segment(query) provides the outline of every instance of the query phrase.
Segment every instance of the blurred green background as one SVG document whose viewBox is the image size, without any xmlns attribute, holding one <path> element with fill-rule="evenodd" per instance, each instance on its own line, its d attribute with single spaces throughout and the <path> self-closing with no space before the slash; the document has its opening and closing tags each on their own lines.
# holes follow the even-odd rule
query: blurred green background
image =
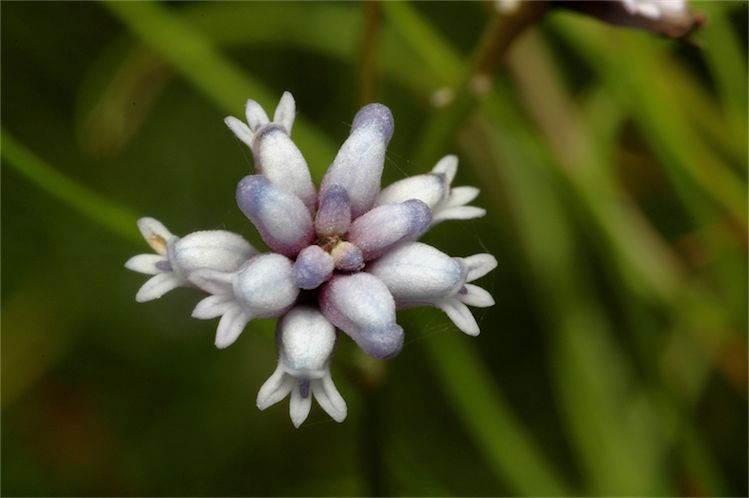
<svg viewBox="0 0 749 498">
<path fill-rule="evenodd" d="M 14 495 L 747 495 L 747 2 L 692 2 L 708 21 L 687 43 L 606 25 L 578 14 L 556 10 L 532 25 L 510 45 L 500 41 L 517 26 L 488 3 L 140 3 L 2 2 L 2 494 Z M 497 305 L 477 312 L 483 332 L 477 339 L 462 335 L 437 309 L 399 312 L 408 339 L 401 354 L 385 364 L 366 361 L 344 336 L 332 372 L 349 406 L 349 418 L 339 426 L 317 407 L 299 431 L 289 421 L 287 400 L 262 413 L 255 408 L 256 391 L 274 369 L 273 322 L 252 322 L 232 348 L 220 351 L 213 346 L 215 323 L 189 318 L 199 292 L 182 289 L 140 306 L 133 297 L 145 278 L 122 268 L 129 256 L 148 251 L 133 222 L 140 215 L 157 217 L 176 233 L 223 227 L 260 241 L 233 201 L 234 184 L 252 168 L 251 154 L 221 122 L 227 114 L 242 116 L 244 101 L 251 97 L 272 110 L 284 89 L 295 94 L 299 116 L 293 134 L 319 182 L 360 105 L 375 100 L 390 106 L 396 121 L 383 183 L 427 171 L 442 154 L 457 153 L 462 163 L 455 183 L 481 186 L 478 204 L 489 211 L 483 220 L 439 224 L 425 239 L 456 257 L 490 251 L 500 266 L 480 283 L 494 294 Z"/>
</svg>

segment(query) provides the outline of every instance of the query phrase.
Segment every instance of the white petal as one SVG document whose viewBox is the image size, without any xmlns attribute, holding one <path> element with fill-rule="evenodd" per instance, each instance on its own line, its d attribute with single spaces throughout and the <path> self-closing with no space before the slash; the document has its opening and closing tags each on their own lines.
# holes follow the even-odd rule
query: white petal
<svg viewBox="0 0 749 498">
<path fill-rule="evenodd" d="M 198 287 L 203 290 L 212 294 L 231 294 L 232 290 L 232 283 L 233 273 L 214 271 L 216 270 L 203 269 L 193 271 L 189 276 L 189 280 Z"/>
<path fill-rule="evenodd" d="M 291 391 L 290 408 L 290 417 L 295 427 L 297 428 L 305 421 L 309 414 L 311 408 L 312 394 L 308 393 L 307 397 L 303 397 L 297 384 Z"/>
<path fill-rule="evenodd" d="M 249 99 L 246 104 L 245 110 L 247 122 L 251 131 L 257 132 L 259 128 L 269 123 L 268 116 L 261 106 L 256 101 Z"/>
<path fill-rule="evenodd" d="M 491 294 L 482 288 L 472 284 L 466 284 L 464 287 L 465 291 L 461 290 L 455 297 L 465 304 L 476 307 L 486 307 L 493 306 L 495 302 Z"/>
<path fill-rule="evenodd" d="M 447 184 L 450 185 L 454 179 L 457 171 L 458 162 L 458 158 L 454 155 L 446 155 L 438 161 L 432 170 L 433 173 L 443 174 L 447 179 Z"/>
<path fill-rule="evenodd" d="M 139 218 L 137 222 L 138 227 L 142 235 L 148 244 L 159 254 L 166 255 L 167 249 L 167 243 L 174 235 L 159 221 L 149 217 Z"/>
<path fill-rule="evenodd" d="M 465 282 L 466 271 L 463 262 L 458 258 L 452 258 L 431 246 L 418 242 L 410 242 L 402 245 L 390 251 L 369 265 L 365 270 L 379 278 L 387 287 L 393 296 L 398 306 L 402 307 L 411 304 L 432 304 L 452 295 L 460 289 Z"/>
<path fill-rule="evenodd" d="M 287 134 L 291 134 L 296 112 L 295 107 L 295 101 L 291 93 L 287 91 L 285 91 L 282 96 L 276 109 L 274 115 L 273 122 L 280 124 L 286 129 Z"/>
<path fill-rule="evenodd" d="M 458 328 L 465 333 L 472 336 L 477 336 L 480 331 L 477 323 L 467 306 L 456 299 L 452 298 L 439 304 L 439 308 L 443 310 Z"/>
<path fill-rule="evenodd" d="M 256 170 L 271 182 L 285 189 L 299 197 L 310 211 L 314 211 L 316 199 L 316 193 L 307 164 L 301 153 L 282 126 L 274 124 L 264 127 L 255 134 L 253 148 Z"/>
<path fill-rule="evenodd" d="M 227 295 L 211 295 L 201 300 L 192 311 L 192 317 L 199 319 L 212 319 L 224 314 L 232 304 L 231 296 Z"/>
<path fill-rule="evenodd" d="M 218 326 L 215 341 L 215 345 L 221 349 L 225 348 L 235 342 L 251 318 L 250 314 L 244 311 L 238 306 L 231 306 L 222 317 Z"/>
<path fill-rule="evenodd" d="M 294 378 L 284 373 L 283 366 L 279 363 L 275 371 L 267 380 L 260 389 L 258 393 L 256 402 L 257 406 L 260 410 L 264 410 L 280 401 L 287 396 L 296 383 Z"/>
<path fill-rule="evenodd" d="M 336 334 L 333 325 L 315 308 L 304 306 L 298 306 L 289 311 L 278 323 L 278 342 L 280 354 L 285 367 L 292 370 L 318 373 L 324 372 L 332 354 L 336 340 Z"/>
<path fill-rule="evenodd" d="M 463 259 L 464 262 L 468 270 L 466 281 L 471 282 L 483 276 L 493 269 L 497 267 L 497 261 L 495 257 L 490 254 L 483 253 L 481 254 L 477 254 Z"/>
<path fill-rule="evenodd" d="M 247 124 L 240 120 L 232 116 L 229 116 L 224 119 L 225 123 L 238 139 L 245 143 L 247 145 L 251 147 L 254 134 L 250 129 Z"/>
<path fill-rule="evenodd" d="M 444 207 L 450 207 L 461 206 L 467 204 L 476 198 L 480 192 L 478 188 L 469 186 L 460 186 L 460 187 L 451 188 L 449 196 L 445 203 Z"/>
<path fill-rule="evenodd" d="M 270 253 L 258 256 L 252 260 L 236 274 L 233 286 L 236 299 L 242 304 L 243 308 L 256 317 L 265 318 L 278 316 L 284 313 L 295 301 L 300 291 L 293 281 L 292 265 L 289 259 L 279 254 Z"/>
<path fill-rule="evenodd" d="M 336 388 L 333 382 L 329 372 L 321 379 L 316 379 L 311 382 L 311 389 L 314 396 L 321 408 L 336 421 L 340 423 L 347 417 L 347 406 L 344 400 Z"/>
<path fill-rule="evenodd" d="M 434 222 L 449 220 L 463 220 L 476 218 L 484 216 L 486 212 L 484 209 L 472 206 L 459 206 L 455 207 L 451 207 L 443 209 L 441 208 L 436 211 L 434 215 Z"/>
<path fill-rule="evenodd" d="M 149 301 L 160 298 L 161 296 L 173 289 L 180 286 L 183 282 L 172 273 L 159 273 L 148 280 L 138 291 L 135 300 L 140 303 Z"/>
<path fill-rule="evenodd" d="M 156 265 L 156 263 L 168 261 L 162 256 L 157 254 L 140 254 L 131 258 L 125 263 L 125 267 L 130 270 L 145 274 L 154 275 L 163 272 Z"/>
<path fill-rule="evenodd" d="M 411 199 L 419 199 L 433 209 L 444 197 L 448 186 L 446 182 L 446 178 L 442 175 L 427 174 L 410 177 L 395 182 L 380 192 L 375 202 L 376 206 L 387 204 L 398 204 Z"/>
</svg>

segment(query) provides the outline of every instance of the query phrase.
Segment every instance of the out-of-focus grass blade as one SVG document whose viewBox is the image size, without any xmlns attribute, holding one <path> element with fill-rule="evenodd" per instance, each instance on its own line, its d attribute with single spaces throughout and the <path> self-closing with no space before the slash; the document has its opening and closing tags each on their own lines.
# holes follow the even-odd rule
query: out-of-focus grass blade
<svg viewBox="0 0 749 498">
<path fill-rule="evenodd" d="M 530 436 L 504 403 L 498 390 L 492 386 L 491 377 L 482 365 L 481 360 L 470 345 L 456 338 L 449 338 L 450 347 L 429 340 L 425 343 L 436 374 L 440 378 L 464 423 L 497 475 L 508 482 L 522 494 L 569 494 L 570 488 L 542 455 Z M 410 48 L 423 59 L 429 61 L 432 70 L 449 82 L 460 82 L 465 78 L 464 65 L 452 48 L 406 3 L 388 2 L 385 10 L 389 21 L 395 25 L 398 32 L 410 44 Z M 422 138 L 422 142 L 430 142 L 434 136 L 453 135 L 457 122 L 450 116 Z M 436 152 L 431 144 L 425 148 L 422 143 L 423 158 Z"/>
<path fill-rule="evenodd" d="M 695 2 L 694 7 L 705 12 L 708 20 L 708 25 L 699 32 L 699 37 L 704 40 L 704 48 L 703 52 L 712 74 L 725 111 L 736 131 L 735 138 L 745 142 L 747 135 L 747 70 L 745 53 L 741 46 L 736 33 L 729 21 L 728 17 L 732 9 L 737 7 L 744 10 L 746 15 L 746 3 L 716 2 Z"/>
<path fill-rule="evenodd" d="M 725 115 L 718 100 L 704 88 L 698 80 L 694 78 L 688 69 L 672 60 L 662 59 L 661 64 L 674 79 L 682 83 L 673 88 L 677 100 L 690 103 L 684 109 L 694 126 L 704 133 L 712 146 L 738 164 L 746 163 L 746 132 L 742 135 L 740 130 L 746 127 L 746 123 L 732 123 L 729 116 Z"/>
<path fill-rule="evenodd" d="M 679 375 L 695 377 L 697 385 L 704 385 L 715 359 L 697 344 L 708 346 L 709 341 L 694 330 L 716 328 L 705 321 L 694 306 L 683 306 L 683 290 L 687 285 L 694 286 L 703 303 L 715 303 L 717 298 L 700 287 L 700 282 L 687 281 L 682 271 L 675 272 L 674 262 L 665 263 L 659 256 L 675 258 L 663 241 L 657 238 L 655 247 L 641 244 L 657 236 L 639 213 L 618 191 L 617 177 L 607 165 L 614 160 L 613 150 L 616 131 L 624 116 L 619 106 L 599 90 L 587 101 L 585 121 L 577 111 L 551 64 L 540 39 L 532 33 L 527 33 L 525 37 L 516 43 L 509 58 L 510 70 L 518 81 L 518 88 L 540 128 L 549 138 L 559 160 L 564 162 L 561 172 L 568 180 L 582 202 L 588 202 L 588 208 L 598 226 L 592 231 L 603 229 L 614 242 L 611 246 L 612 254 L 622 259 L 622 265 L 605 265 L 612 279 L 625 281 L 632 276 L 638 276 L 637 283 L 650 283 L 651 278 L 637 273 L 649 265 L 640 265 L 637 256 L 659 262 L 659 272 L 670 272 L 671 286 L 664 304 L 682 309 L 689 315 L 689 331 L 677 331 L 699 351 L 695 364 L 671 364 L 671 374 L 678 367 Z M 660 434 L 661 448 L 684 439 L 689 440 L 694 456 L 688 463 L 690 470 L 705 476 L 705 485 L 713 490 L 721 489 L 719 473 L 707 465 L 711 460 L 695 429 L 687 406 L 674 401 L 672 376 L 661 373 L 659 358 L 652 358 L 652 343 L 665 332 L 652 323 L 652 315 L 643 309 L 652 304 L 637 298 L 638 289 L 616 286 L 619 301 L 627 310 L 624 314 L 644 362 L 651 365 L 663 386 L 655 386 L 643 400 L 658 399 L 660 403 L 648 403 L 651 414 L 657 414 L 662 425 L 671 429 Z M 678 399 L 695 398 L 682 391 Z M 703 464 L 698 470 L 692 467 L 697 460 Z M 698 362 L 707 368 L 697 369 Z"/>
<path fill-rule="evenodd" d="M 136 227 L 137 215 L 79 184 L 56 170 L 33 153 L 4 130 L 2 130 L 2 156 L 6 164 L 33 183 L 50 194 L 87 217 L 101 224 L 112 231 L 130 240 L 137 242 L 141 240 Z"/>
<path fill-rule="evenodd" d="M 508 65 L 525 106 L 553 149 L 558 160 L 552 163 L 571 187 L 589 215 L 589 219 L 594 225 L 591 230 L 602 234 L 613 258 L 621 269 L 620 276 L 632 291 L 650 299 L 672 302 L 683 277 L 677 259 L 659 235 L 655 232 L 635 206 L 619 191 L 614 174 L 608 171 L 606 159 L 596 138 L 592 136 L 572 102 L 566 95 L 549 55 L 537 33 L 529 32 L 514 45 L 508 56 Z"/>
<path fill-rule="evenodd" d="M 544 190 L 540 184 L 528 185 L 533 175 L 531 161 L 524 161 L 519 155 L 504 156 L 500 164 L 514 163 L 514 179 L 508 188 L 518 195 L 513 203 L 524 215 L 519 225 L 523 225 L 529 251 L 535 251 L 535 257 L 529 257 L 539 276 L 539 287 L 544 289 L 547 312 L 551 312 L 559 343 L 555 355 L 560 381 L 561 402 L 568 414 L 570 428 L 588 473 L 592 493 L 640 493 L 667 492 L 669 486 L 660 471 L 662 451 L 653 451 L 656 442 L 643 437 L 651 432 L 649 426 L 635 435 L 622 436 L 621 428 L 627 426 L 622 403 L 626 398 L 622 379 L 614 378 L 627 370 L 625 358 L 620 358 L 615 347 L 610 342 L 610 333 L 604 317 L 594 304 L 595 300 L 588 293 L 580 276 L 568 273 L 568 269 L 580 267 L 572 259 L 572 244 L 565 221 L 559 218 L 564 211 L 561 206 L 549 205 L 554 196 L 547 191 L 544 196 L 538 193 Z M 413 39 L 426 29 L 412 30 L 411 24 L 422 21 L 413 16 L 408 23 L 400 23 L 398 28 L 413 31 L 404 38 Z M 523 126 L 521 120 L 505 114 L 500 119 L 507 127 L 515 129 Z M 512 103 L 490 99 L 503 108 L 513 108 Z M 416 49 L 427 50 L 428 45 L 417 45 Z M 539 145 L 525 142 L 528 147 L 535 148 Z M 606 450 L 601 459 L 601 446 Z M 464 74 L 461 80 L 465 80 L 470 76 Z M 531 210 L 538 216 L 529 216 Z"/>
<path fill-rule="evenodd" d="M 461 60 L 448 45 L 444 43 L 439 34 L 423 21 L 413 7 L 405 2 L 384 2 L 383 6 L 389 21 L 398 27 L 398 33 L 405 38 L 405 42 L 414 53 L 420 56 L 437 76 L 447 84 L 455 85 L 459 83 L 462 72 L 463 64 Z"/>
<path fill-rule="evenodd" d="M 281 10 L 263 2 L 212 2 L 184 4 L 173 13 L 217 46 L 229 49 L 239 46 L 260 49 L 269 47 L 291 49 L 314 53 L 353 65 L 358 57 L 357 46 L 363 23 L 360 9 L 353 4 L 313 2 L 287 2 Z M 115 42 L 114 46 L 103 54 L 101 63 L 97 65 L 88 77 L 89 81 L 83 88 L 92 88 L 92 93 L 84 98 L 81 128 L 80 133 L 86 146 L 94 152 L 113 153 L 126 145 L 151 109 L 149 105 L 172 73 L 171 66 L 151 50 L 138 43 L 122 39 Z M 410 51 L 405 49 L 402 39 L 389 25 L 381 26 L 377 54 L 377 66 L 382 69 L 383 75 L 409 89 L 419 96 L 430 95 L 435 90 L 444 86 L 445 82 Z M 134 110 L 130 108 L 133 95 L 137 95 L 141 104 Z M 321 175 L 324 164 L 315 163 L 309 165 Z M 112 66 L 113 51 L 122 62 Z M 109 83 L 102 87 L 98 82 L 103 80 Z M 126 55 L 120 57 L 124 45 Z"/>
<path fill-rule="evenodd" d="M 2 366 L 2 397 L 1 402 L 3 407 L 11 403 L 48 370 L 65 352 L 73 341 L 76 329 L 73 325 L 77 318 L 58 300 L 48 298 L 60 292 L 53 287 L 46 271 L 41 271 L 28 280 L 26 284 L 4 300 L 2 312 L 3 317 L 2 338 L 4 352 Z"/>
<path fill-rule="evenodd" d="M 660 65 L 650 49 L 652 42 L 635 33 L 606 30 L 591 20 L 572 15 L 557 15 L 552 20 L 552 24 L 601 75 L 618 98 L 635 119 L 647 142 L 678 184 L 688 179 L 692 190 L 706 194 L 716 205 L 720 206 L 745 228 L 747 223 L 746 212 L 745 187 L 732 171 L 714 157 L 701 139 L 689 125 L 684 112 L 667 83 L 674 80 L 663 76 L 664 67 Z M 685 193 L 684 204 L 700 204 L 697 200 Z M 601 43 L 613 38 L 615 43 Z M 617 47 L 615 52 L 609 51 L 612 46 Z M 652 77 L 659 73 L 659 78 Z"/>
<path fill-rule="evenodd" d="M 336 2 L 286 2 L 283 9 L 275 8 L 264 2 L 249 2 L 233 3 L 216 2 L 186 5 L 179 14 L 195 28 L 222 46 L 245 46 L 262 47 L 267 46 L 293 48 L 306 52 L 313 52 L 354 64 L 358 55 L 359 38 L 363 28 L 362 9 L 355 4 Z M 410 51 L 404 50 L 404 42 L 387 26 L 382 26 L 379 34 L 377 64 L 388 76 L 413 88 L 421 89 L 426 85 L 436 85 L 443 84 L 423 62 L 415 59 Z M 389 3 L 383 6 L 389 9 Z"/>
<path fill-rule="evenodd" d="M 220 108 L 225 112 L 241 116 L 241 107 L 248 98 L 256 100 L 268 110 L 274 109 L 281 92 L 275 95 L 245 73 L 216 49 L 211 40 L 203 36 L 170 12 L 168 8 L 154 2 L 107 2 L 106 4 L 142 41 L 153 49 Z M 328 165 L 336 152 L 328 137 L 298 115 L 294 127 L 294 139 L 304 152 L 309 164 Z"/>
<path fill-rule="evenodd" d="M 636 494 L 667 493 L 669 488 L 660 471 L 662 451 L 627 421 L 628 399 L 638 388 L 631 379 L 631 370 L 626 359 L 612 342 L 610 326 L 598 306 L 580 262 L 576 261 L 574 244 L 563 205 L 540 164 L 543 148 L 532 140 L 521 119 L 507 111 L 509 104 L 494 96 L 484 106 L 491 119 L 492 129 L 485 123 L 472 131 L 482 131 L 488 146 L 497 156 L 498 171 L 510 204 L 517 217 L 516 226 L 528 260 L 537 291 L 537 300 L 554 333 L 552 356 L 554 376 L 558 386 L 559 402 L 565 413 L 570 435 L 586 471 L 588 494 Z"/>
<path fill-rule="evenodd" d="M 623 394 L 612 374 L 623 360 L 614 354 L 599 359 L 590 342 L 578 339 L 582 333 L 594 334 L 600 343 L 606 344 L 606 351 L 615 351 L 607 342 L 609 332 L 603 319 L 594 323 L 600 330 L 576 331 L 577 325 L 588 326 L 589 322 L 578 323 L 571 319 L 577 316 L 602 316 L 594 304 L 595 299 L 586 300 L 588 294 L 577 272 L 570 275 L 564 268 L 578 268 L 579 264 L 572 261 L 573 248 L 570 234 L 563 218 L 563 207 L 555 204 L 552 195 L 538 183 L 528 184 L 540 171 L 531 171 L 540 166 L 532 161 L 522 161 L 523 153 L 502 156 L 503 171 L 513 168 L 513 177 L 505 179 L 513 193 L 511 202 L 521 214 L 520 224 L 523 228 L 528 251 L 534 253 L 528 257 L 538 272 L 539 288 L 547 290 L 539 294 L 539 302 L 550 302 L 550 322 L 559 332 L 559 339 L 564 347 L 557 348 L 558 376 L 573 382 L 592 373 L 596 380 L 594 384 L 569 384 L 564 384 L 560 401 L 567 411 L 573 436 L 588 471 L 589 484 L 593 493 L 645 493 L 665 490 L 669 487 L 661 482 L 653 458 L 646 462 L 643 456 L 650 454 L 657 460 L 661 452 L 652 452 L 645 439 L 621 436 L 621 400 L 615 397 Z M 412 26 L 425 23 L 414 14 L 408 23 L 399 22 L 398 27 L 403 30 L 413 30 L 412 38 L 429 29 L 423 26 L 417 31 Z M 503 115 L 495 120 L 514 130 L 524 125 L 517 116 Z M 431 50 L 437 42 L 444 53 L 450 46 L 439 39 L 435 33 L 429 47 L 421 44 L 414 49 Z M 518 140 L 527 147 L 537 150 L 538 146 L 511 133 L 512 137 L 507 139 L 519 147 Z M 599 422 L 589 427 L 591 406 L 594 412 L 606 414 Z M 454 136 L 455 128 L 427 133 L 426 141 L 433 135 Z M 495 110 L 513 106 L 490 97 Z M 600 446 L 606 447 L 608 459 L 600 459 Z M 456 80 L 467 81 L 470 75 L 462 74 Z M 458 122 L 451 120 L 448 124 L 455 126 Z M 570 309 L 580 311 L 569 314 Z M 606 460 L 615 461 L 611 466 Z M 491 133 L 491 140 L 497 136 Z"/>
<path fill-rule="evenodd" d="M 452 401 L 467 430 L 473 437 L 475 443 L 499 478 L 509 483 L 520 495 L 569 495 L 572 491 L 540 454 L 532 438 L 514 415 L 494 383 L 481 358 L 476 352 L 457 331 L 450 332 L 423 342 L 432 364 L 433 369 L 445 393 Z"/>
</svg>

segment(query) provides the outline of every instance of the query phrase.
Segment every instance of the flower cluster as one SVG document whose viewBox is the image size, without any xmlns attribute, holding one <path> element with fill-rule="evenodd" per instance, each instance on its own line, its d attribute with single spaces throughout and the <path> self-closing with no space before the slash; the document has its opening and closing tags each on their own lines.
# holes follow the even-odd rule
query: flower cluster
<svg viewBox="0 0 749 498">
<path fill-rule="evenodd" d="M 246 123 L 229 116 L 225 124 L 252 150 L 257 174 L 241 178 L 236 189 L 236 203 L 260 233 L 270 252 L 260 252 L 238 234 L 220 230 L 200 231 L 178 238 L 152 217 L 139 220 L 139 229 L 156 254 L 137 255 L 126 262 L 126 268 L 153 276 L 136 293 L 138 303 L 156 299 L 175 287 L 197 287 L 209 294 L 195 306 L 191 316 L 201 319 L 220 318 L 214 343 L 221 349 L 233 344 L 251 319 L 279 317 L 276 336 L 279 353 L 278 367 L 258 392 L 257 406 L 262 410 L 290 395 L 290 416 L 297 428 L 309 414 L 312 397 L 337 422 L 346 418 L 347 406 L 331 379 L 329 365 L 337 339 L 336 327 L 353 339 L 364 352 L 380 360 L 395 356 L 402 347 L 405 332 L 396 322 L 396 309 L 418 306 L 433 306 L 443 310 L 461 331 L 476 336 L 480 328 L 467 306 L 486 307 L 495 303 L 487 291 L 471 283 L 496 267 L 495 257 L 485 253 L 463 258 L 449 256 L 416 240 L 435 224 L 444 220 L 476 218 L 485 214 L 483 209 L 467 205 L 479 194 L 475 187 L 451 187 L 457 168 L 457 158 L 447 155 L 429 173 L 400 180 L 380 191 L 386 149 L 395 128 L 390 110 L 381 104 L 368 104 L 355 115 L 350 135 L 340 149 L 317 191 L 303 156 L 290 138 L 295 115 L 295 100 L 287 91 L 280 100 L 272 121 L 255 101 L 247 101 Z"/>
</svg>

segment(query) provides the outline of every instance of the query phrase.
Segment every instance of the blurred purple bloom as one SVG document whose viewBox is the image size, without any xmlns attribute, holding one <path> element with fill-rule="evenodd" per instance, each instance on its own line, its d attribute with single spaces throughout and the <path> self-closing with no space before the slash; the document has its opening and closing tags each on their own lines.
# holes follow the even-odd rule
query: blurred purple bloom
<svg viewBox="0 0 749 498">
<path fill-rule="evenodd" d="M 221 349 L 233 343 L 252 319 L 280 317 L 277 328 L 278 367 L 258 392 L 257 405 L 262 410 L 290 395 L 290 416 L 297 428 L 309 414 L 312 397 L 337 422 L 346 419 L 346 404 L 331 380 L 329 365 L 336 344 L 336 327 L 354 340 L 364 352 L 378 359 L 395 357 L 403 345 L 404 331 L 396 322 L 396 309 L 427 305 L 439 308 L 466 334 L 477 335 L 480 329 L 467 306 L 486 307 L 495 303 L 487 291 L 471 283 L 496 267 L 495 257 L 484 253 L 461 259 L 449 256 L 428 245 L 415 241 L 438 221 L 483 217 L 485 210 L 468 205 L 479 193 L 474 187 L 450 187 L 457 171 L 457 157 L 445 156 L 430 173 L 401 180 L 380 191 L 380 184 L 386 149 L 395 128 L 391 110 L 380 104 L 368 104 L 356 114 L 350 134 L 334 159 L 317 193 L 303 156 L 290 138 L 295 115 L 294 98 L 285 92 L 271 121 L 256 101 L 247 101 L 246 123 L 229 116 L 224 122 L 252 150 L 257 172 L 240 180 L 235 193 L 238 206 L 254 225 L 272 252 L 260 253 L 240 236 L 226 231 L 202 231 L 178 238 L 153 218 L 139 220 L 140 231 L 156 253 L 131 257 L 125 267 L 152 276 L 135 296 L 139 302 L 156 299 L 177 286 L 195 286 L 210 294 L 197 304 L 191 315 L 200 319 L 220 318 L 214 343 Z"/>
</svg>

